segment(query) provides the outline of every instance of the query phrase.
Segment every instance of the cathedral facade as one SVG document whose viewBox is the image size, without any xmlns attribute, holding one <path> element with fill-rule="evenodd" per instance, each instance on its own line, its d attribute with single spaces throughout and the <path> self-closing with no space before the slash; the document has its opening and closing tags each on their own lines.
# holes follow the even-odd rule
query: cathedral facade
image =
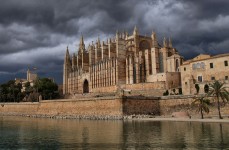
<svg viewBox="0 0 229 150">
<path fill-rule="evenodd" d="M 156 34 L 153 31 L 151 37 L 140 35 L 137 28 L 135 27 L 132 36 L 125 32 L 126 33 L 119 33 L 117 32 L 115 37 L 107 39 L 107 42 L 101 42 L 99 37 L 96 42 L 89 44 L 87 48 L 85 48 L 84 40 L 82 35 L 79 44 L 79 48 L 77 53 L 70 56 L 68 48 L 67 48 L 64 61 L 63 80 L 63 94 L 91 93 L 102 92 L 115 92 L 118 88 L 125 89 L 142 85 L 146 84 L 153 88 L 158 88 L 158 83 L 160 83 L 160 88 L 166 89 L 177 88 L 181 86 L 179 67 L 183 61 L 183 57 L 180 56 L 175 48 L 173 48 L 171 40 L 163 39 L 163 43 L 159 44 Z M 132 85 L 134 86 L 127 86 Z"/>
</svg>

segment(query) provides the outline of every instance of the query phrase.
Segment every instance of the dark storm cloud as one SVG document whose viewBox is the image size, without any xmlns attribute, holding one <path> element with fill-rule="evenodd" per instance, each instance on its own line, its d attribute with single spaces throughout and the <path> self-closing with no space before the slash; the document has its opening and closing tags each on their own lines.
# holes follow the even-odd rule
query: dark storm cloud
<svg viewBox="0 0 229 150">
<path fill-rule="evenodd" d="M 133 32 L 133 27 L 137 25 L 141 34 L 151 35 L 152 30 L 156 31 L 160 43 L 163 37 L 172 37 L 174 47 L 186 58 L 190 58 L 195 56 L 200 53 L 206 53 L 215 54 L 228 52 L 229 46 L 229 8 L 229 1 L 225 0 L 173 0 L 101 0 L 38 0 L 0 0 L 0 78 L 0 82 L 10 79 L 15 76 L 21 76 L 25 74 L 27 66 L 37 66 L 39 75 L 44 76 L 55 76 L 57 81 L 61 82 L 62 70 L 62 66 L 65 50 L 67 45 L 69 46 L 71 53 L 77 51 L 76 44 L 82 32 L 87 43 L 97 39 L 98 34 L 102 38 L 109 37 L 114 34 L 117 29 L 122 31 L 126 30 L 131 33 Z"/>
</svg>

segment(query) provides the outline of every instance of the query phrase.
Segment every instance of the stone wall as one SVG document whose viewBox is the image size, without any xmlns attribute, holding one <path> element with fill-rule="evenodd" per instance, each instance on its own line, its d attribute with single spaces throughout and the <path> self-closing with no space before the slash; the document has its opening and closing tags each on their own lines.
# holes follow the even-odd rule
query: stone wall
<svg viewBox="0 0 229 150">
<path fill-rule="evenodd" d="M 123 97 L 124 98 L 116 97 L 104 97 L 92 98 L 70 99 L 56 100 L 42 101 L 39 103 L 0 103 L 0 114 L 17 115 L 31 115 L 51 117 L 59 116 L 64 117 L 66 116 L 76 118 L 98 118 L 102 119 L 106 118 L 115 119 L 119 119 L 123 117 L 123 115 L 144 115 L 153 115 L 170 116 L 174 112 L 184 111 L 189 113 L 191 116 L 195 116 L 199 117 L 200 115 L 197 111 L 197 106 L 190 105 L 193 101 L 193 96 L 175 96 L 155 97 L 133 96 Z M 216 103 L 212 103 L 210 107 L 210 113 L 207 115 L 214 116 L 218 116 L 218 112 L 217 110 Z M 222 106 L 221 112 L 223 116 L 229 116 L 229 104 L 224 105 L 226 106 Z"/>
<path fill-rule="evenodd" d="M 41 104 L 37 103 L 24 102 L 22 103 L 1 103 L 0 106 L 0 113 L 5 113 L 20 114 L 36 114 L 39 106 Z"/>
<path fill-rule="evenodd" d="M 165 89 L 165 82 L 154 82 L 150 83 L 145 83 L 131 84 L 121 85 L 121 88 L 131 90 L 141 90 L 156 89 Z"/>
<path fill-rule="evenodd" d="M 120 100 L 116 97 L 110 97 L 108 98 L 88 98 L 87 100 L 83 99 L 79 100 L 68 100 L 48 101 L 43 101 L 40 106 L 37 113 L 40 114 L 58 115 L 62 115 L 91 116 L 122 116 L 122 105 L 121 100 Z"/>
<path fill-rule="evenodd" d="M 115 86 L 101 87 L 97 88 L 93 88 L 90 92 L 99 94 L 100 93 L 113 92 L 115 92 L 117 90 L 117 86 L 115 84 Z"/>
<path fill-rule="evenodd" d="M 150 97 L 152 98 L 147 99 L 144 97 L 140 97 L 142 96 L 136 97 L 137 96 L 133 97 L 128 97 L 123 99 L 123 114 L 126 115 L 134 115 L 132 114 L 140 115 L 146 114 L 144 115 L 160 115 L 160 101 L 156 98 Z"/>
<path fill-rule="evenodd" d="M 181 112 L 179 111 L 187 112 L 192 116 L 198 117 L 201 115 L 200 114 L 197 110 L 197 105 L 192 105 L 193 100 L 194 101 L 192 96 L 172 96 L 152 97 L 136 96 L 134 97 L 128 97 L 123 99 L 123 114 L 125 115 L 140 114 L 151 114 L 163 116 L 170 116 L 174 112 Z M 210 111 L 209 114 L 205 114 L 205 116 L 218 116 L 217 103 L 212 101 L 211 105 L 209 107 Z M 223 105 L 222 103 L 221 110 L 221 114 L 225 116 L 229 116 L 229 104 Z"/>
<path fill-rule="evenodd" d="M 115 118 L 121 118 L 122 116 L 122 101 L 117 97 L 109 97 L 103 98 L 99 97 L 101 98 L 93 98 L 81 99 L 75 100 L 77 99 L 55 100 L 51 100 L 43 101 L 39 103 L 7 103 L 1 104 L 0 109 L 0 114 L 19 115 L 27 115 L 48 116 L 63 116 L 61 117 L 68 116 L 76 117 L 93 118 L 106 118 L 107 116 Z"/>
</svg>

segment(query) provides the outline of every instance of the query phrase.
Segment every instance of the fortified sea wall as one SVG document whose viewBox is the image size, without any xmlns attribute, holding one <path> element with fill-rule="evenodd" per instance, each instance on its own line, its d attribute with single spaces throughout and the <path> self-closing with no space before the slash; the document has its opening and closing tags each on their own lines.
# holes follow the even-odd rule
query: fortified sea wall
<svg viewBox="0 0 229 150">
<path fill-rule="evenodd" d="M 40 117 L 80 118 L 97 119 L 121 119 L 125 116 L 134 115 L 145 115 L 166 116 L 170 116 L 174 112 L 183 111 L 187 111 L 192 116 L 199 116 L 196 106 L 191 105 L 193 98 L 190 96 L 180 96 L 158 97 L 131 96 L 119 98 L 121 97 L 112 96 L 114 97 L 105 97 L 89 98 L 73 99 L 51 100 L 45 100 L 38 103 L 37 102 L 33 103 L 24 102 L 22 103 L 0 103 L 0 114 L 5 115 L 18 115 Z M 218 116 L 217 108 L 214 103 L 210 107 L 210 112 L 208 115 Z M 222 115 L 229 115 L 229 105 L 226 105 L 221 108 Z"/>
</svg>

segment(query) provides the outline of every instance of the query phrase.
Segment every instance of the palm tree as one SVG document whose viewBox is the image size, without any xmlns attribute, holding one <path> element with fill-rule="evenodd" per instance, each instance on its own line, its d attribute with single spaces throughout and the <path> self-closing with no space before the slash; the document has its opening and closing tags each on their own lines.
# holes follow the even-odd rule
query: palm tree
<svg viewBox="0 0 229 150">
<path fill-rule="evenodd" d="M 210 88 L 209 91 L 208 96 L 211 96 L 215 97 L 216 101 L 217 99 L 217 103 L 219 118 L 222 119 L 223 119 L 221 115 L 220 108 L 220 99 L 224 102 L 228 101 L 229 99 L 229 93 L 224 85 L 225 84 L 218 81 L 213 82 L 215 83 L 210 84 Z"/>
<path fill-rule="evenodd" d="M 194 101 L 193 100 L 192 105 L 197 104 L 198 106 L 198 107 L 197 111 L 201 113 L 201 119 L 205 118 L 203 116 L 203 111 L 207 113 L 209 113 L 209 107 L 208 107 L 210 103 L 210 100 L 205 98 L 205 96 L 200 96 L 202 97 L 196 97 Z"/>
</svg>

